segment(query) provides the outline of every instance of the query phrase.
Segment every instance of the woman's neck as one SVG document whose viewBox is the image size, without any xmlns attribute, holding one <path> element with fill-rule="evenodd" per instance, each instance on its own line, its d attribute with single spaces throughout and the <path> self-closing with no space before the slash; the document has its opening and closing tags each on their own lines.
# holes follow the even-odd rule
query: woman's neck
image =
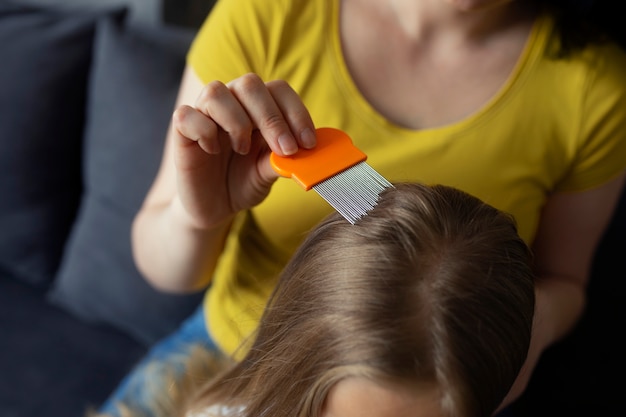
<svg viewBox="0 0 626 417">
<path fill-rule="evenodd" d="M 498 35 L 501 31 L 516 25 L 533 19 L 536 14 L 533 5 L 525 2 L 506 0 L 495 1 L 485 5 L 481 1 L 469 0 L 392 0 L 385 2 L 378 0 L 357 0 L 370 3 L 370 6 L 381 8 L 380 12 L 395 20 L 399 30 L 403 32 L 407 38 L 419 43 L 428 43 L 443 40 L 455 44 L 460 44 L 469 42 L 481 44 Z"/>
<path fill-rule="evenodd" d="M 355 84 L 365 99 L 384 117 L 402 126 L 415 129 L 442 126 L 458 121 L 477 111 L 496 94 L 510 76 L 528 39 L 535 15 L 531 9 L 519 9 L 516 3 L 500 3 L 489 8 L 464 10 L 450 0 L 342 0 L 340 18 L 342 50 L 347 67 Z"/>
</svg>

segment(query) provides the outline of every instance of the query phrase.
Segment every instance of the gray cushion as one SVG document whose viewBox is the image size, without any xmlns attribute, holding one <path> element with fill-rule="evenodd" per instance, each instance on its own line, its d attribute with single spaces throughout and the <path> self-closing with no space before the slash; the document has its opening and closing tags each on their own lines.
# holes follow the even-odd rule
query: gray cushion
<svg viewBox="0 0 626 417">
<path fill-rule="evenodd" d="M 109 8 L 118 7 L 124 7 L 128 9 L 127 21 L 134 23 L 148 24 L 152 25 L 157 24 L 161 21 L 162 9 L 162 2 L 165 0 L 14 0 L 25 4 L 50 7 L 57 7 L 69 10 L 92 8 L 92 9 L 105 7 Z M 178 2 L 181 0 L 174 0 Z"/>
<path fill-rule="evenodd" d="M 90 80 L 88 122 L 85 139 L 84 160 L 85 189 L 78 218 L 72 231 L 55 285 L 49 297 L 52 302 L 91 322 L 108 323 L 122 329 L 141 342 L 149 344 L 172 330 L 195 309 L 202 297 L 201 293 L 181 296 L 161 293 L 150 287 L 137 270 L 133 262 L 130 243 L 131 223 L 157 171 L 184 64 L 184 57 L 193 34 L 183 29 L 165 28 L 159 30 L 124 26 L 114 20 L 106 19 L 97 28 L 93 69 Z"/>
<path fill-rule="evenodd" d="M 110 11 L 69 14 L 4 2 L 0 6 L 0 256 L 0 270 L 26 283 L 40 287 L 46 287 L 54 277 L 66 237 L 74 219 L 81 192 L 81 141 L 84 123 L 85 94 L 96 20 L 103 14 L 114 13 Z"/>
</svg>

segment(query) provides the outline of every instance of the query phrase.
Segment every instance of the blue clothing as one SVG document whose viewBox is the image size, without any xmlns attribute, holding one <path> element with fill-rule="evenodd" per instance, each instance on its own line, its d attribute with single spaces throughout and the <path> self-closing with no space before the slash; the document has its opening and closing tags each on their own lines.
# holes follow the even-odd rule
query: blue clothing
<svg viewBox="0 0 626 417">
<path fill-rule="evenodd" d="M 201 346 L 213 351 L 218 349 L 208 333 L 202 305 L 173 333 L 154 345 L 147 354 L 121 382 L 116 389 L 100 408 L 97 412 L 117 417 L 121 417 L 117 405 L 121 402 L 148 417 L 152 414 L 150 404 L 154 403 L 151 397 L 152 393 L 160 391 L 154 383 L 164 383 L 167 378 L 163 377 L 168 373 L 177 371 L 182 373 L 184 369 L 183 363 L 191 346 Z"/>
</svg>

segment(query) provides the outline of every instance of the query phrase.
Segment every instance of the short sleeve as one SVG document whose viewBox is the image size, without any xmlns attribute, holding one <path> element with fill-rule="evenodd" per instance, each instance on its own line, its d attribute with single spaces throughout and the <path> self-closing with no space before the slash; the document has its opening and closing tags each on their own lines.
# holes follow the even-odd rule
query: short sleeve
<svg viewBox="0 0 626 417">
<path fill-rule="evenodd" d="M 201 27 L 187 55 L 187 64 L 192 67 L 201 80 L 206 83 L 213 80 L 230 81 L 249 72 L 253 72 L 263 76 L 267 70 L 268 60 L 273 54 L 272 48 L 276 43 L 276 37 L 280 37 L 281 17 L 285 15 L 287 7 L 282 0 L 275 1 L 257 0 L 218 0 L 214 7 Z"/>
<path fill-rule="evenodd" d="M 592 62 L 583 94 L 579 134 L 579 149 L 571 172 L 559 185 L 560 191 L 581 191 L 601 184 L 616 176 L 626 168 L 626 53 L 615 45 L 605 45 L 596 49 L 596 53 L 587 57 Z"/>
</svg>

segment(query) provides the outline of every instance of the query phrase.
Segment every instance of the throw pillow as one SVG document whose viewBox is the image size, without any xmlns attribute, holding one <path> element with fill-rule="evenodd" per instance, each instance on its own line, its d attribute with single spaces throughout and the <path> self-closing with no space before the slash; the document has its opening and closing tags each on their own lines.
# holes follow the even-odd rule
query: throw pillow
<svg viewBox="0 0 626 417">
<path fill-rule="evenodd" d="M 96 21 L 101 15 L 112 13 L 121 16 L 122 10 L 69 14 L 50 9 L 25 6 L 3 1 L 0 6 L 0 193 L 0 269 L 1 273 L 38 287 L 48 287 L 57 269 L 67 235 L 74 220 L 81 193 L 81 148 L 84 119 L 85 95 Z"/>
<path fill-rule="evenodd" d="M 171 331 L 198 306 L 203 294 L 173 295 L 158 292 L 149 285 L 137 270 L 133 261 L 130 242 L 131 223 L 157 171 L 185 60 L 185 54 L 193 36 L 191 31 L 175 28 L 128 27 L 112 19 L 104 19 L 97 27 L 94 61 L 90 81 L 88 119 L 85 139 L 84 160 L 85 188 L 78 217 L 71 234 L 60 269 L 49 299 L 55 304 L 90 322 L 110 324 L 125 331 L 140 342 L 150 344 Z"/>
</svg>

